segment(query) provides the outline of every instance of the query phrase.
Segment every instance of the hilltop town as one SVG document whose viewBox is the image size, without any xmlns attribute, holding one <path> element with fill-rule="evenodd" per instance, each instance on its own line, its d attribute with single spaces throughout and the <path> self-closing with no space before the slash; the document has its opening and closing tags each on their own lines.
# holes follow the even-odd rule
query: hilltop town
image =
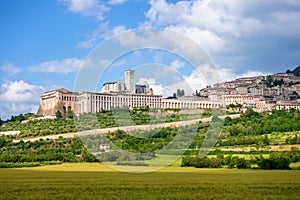
<svg viewBox="0 0 300 200">
<path fill-rule="evenodd" d="M 223 83 L 219 83 L 209 86 L 200 90 L 200 92 L 196 95 L 213 100 L 223 100 L 226 105 L 233 104 L 239 104 L 245 108 L 252 108 L 258 111 L 268 111 L 273 109 L 282 110 L 287 110 L 291 108 L 300 109 L 300 65 L 292 71 L 288 70 L 284 73 L 278 73 L 271 75 L 252 77 L 239 78 L 232 81 L 228 81 Z"/>
<path fill-rule="evenodd" d="M 292 71 L 289 70 L 284 73 L 279 73 L 271 75 L 252 77 L 239 78 L 235 80 L 222 83 L 215 84 L 202 89 L 192 96 L 185 96 L 169 98 L 165 98 L 160 94 L 155 94 L 148 84 L 141 85 L 136 84 L 135 79 L 135 70 L 128 70 L 124 72 L 125 82 L 121 80 L 114 82 L 110 82 L 103 84 L 103 92 L 92 92 L 88 91 L 74 92 L 69 91 L 64 88 L 47 92 L 40 98 L 40 106 L 37 114 L 48 115 L 53 115 L 58 111 L 65 113 L 72 110 L 75 114 L 90 113 L 95 113 L 104 110 L 110 110 L 113 108 L 120 108 L 125 107 L 129 108 L 142 107 L 146 107 L 158 109 L 208 109 L 224 107 L 252 108 L 257 111 L 262 112 L 269 111 L 274 109 L 281 110 L 287 110 L 291 108 L 300 109 L 300 66 Z"/>
</svg>

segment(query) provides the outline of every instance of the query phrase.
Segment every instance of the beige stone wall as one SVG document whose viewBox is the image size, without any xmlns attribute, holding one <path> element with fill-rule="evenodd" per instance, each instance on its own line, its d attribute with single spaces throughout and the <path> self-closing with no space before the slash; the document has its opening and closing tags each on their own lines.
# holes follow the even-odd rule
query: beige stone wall
<svg viewBox="0 0 300 200">
<path fill-rule="evenodd" d="M 56 112 L 59 111 L 62 113 L 66 112 L 69 110 L 74 110 L 76 102 L 77 94 L 72 92 L 70 92 L 64 89 L 58 89 L 60 90 L 56 90 L 44 93 L 44 95 L 40 97 L 40 105 L 37 114 L 46 115 L 55 115 Z"/>
</svg>

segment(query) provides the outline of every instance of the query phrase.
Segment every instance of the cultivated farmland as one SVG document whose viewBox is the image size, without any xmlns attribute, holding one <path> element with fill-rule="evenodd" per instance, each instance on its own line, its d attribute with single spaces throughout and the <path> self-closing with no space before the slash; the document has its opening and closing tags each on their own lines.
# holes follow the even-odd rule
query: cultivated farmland
<svg viewBox="0 0 300 200">
<path fill-rule="evenodd" d="M 117 172 L 98 163 L 86 164 L 88 163 L 78 163 L 74 164 L 66 164 L 33 168 L 11 169 L 0 169 L 0 199 L 294 199 L 299 199 L 300 193 L 300 170 L 247 170 L 225 169 L 202 169 L 190 168 L 168 167 L 156 172 L 146 173 L 127 173 Z"/>
</svg>

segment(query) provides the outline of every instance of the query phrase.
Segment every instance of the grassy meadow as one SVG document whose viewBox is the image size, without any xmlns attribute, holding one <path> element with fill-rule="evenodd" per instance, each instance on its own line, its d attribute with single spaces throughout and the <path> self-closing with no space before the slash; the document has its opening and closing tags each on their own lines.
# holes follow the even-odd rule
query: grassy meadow
<svg viewBox="0 0 300 200">
<path fill-rule="evenodd" d="M 0 199 L 294 199 L 299 199 L 300 193 L 300 170 L 247 170 L 225 169 L 207 169 L 168 167 L 155 172 L 145 173 L 129 173 L 119 172 L 98 163 L 75 163 L 73 164 L 67 163 L 60 165 L 46 166 L 29 168 L 9 169 L 0 169 Z"/>
</svg>

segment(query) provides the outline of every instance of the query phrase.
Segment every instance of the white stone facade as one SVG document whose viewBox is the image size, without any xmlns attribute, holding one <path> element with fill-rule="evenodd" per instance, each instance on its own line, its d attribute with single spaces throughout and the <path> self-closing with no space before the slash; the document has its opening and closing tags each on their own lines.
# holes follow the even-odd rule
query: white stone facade
<svg viewBox="0 0 300 200">
<path fill-rule="evenodd" d="M 54 115 L 56 111 L 65 112 L 71 110 L 76 114 L 101 112 L 103 110 L 111 110 L 114 108 L 126 108 L 145 107 L 161 109 L 164 108 L 195 109 L 206 108 L 218 108 L 221 104 L 218 102 L 213 102 L 209 100 L 196 97 L 183 97 L 176 99 L 164 99 L 162 95 L 144 94 L 101 93 L 102 92 L 70 92 L 65 89 L 61 89 L 49 92 L 46 92 L 40 99 L 40 106 L 38 114 L 49 115 Z"/>
<path fill-rule="evenodd" d="M 106 92 L 120 92 L 125 91 L 125 85 L 122 81 L 118 81 L 116 82 L 110 82 L 103 84 L 103 91 Z"/>
<path fill-rule="evenodd" d="M 214 102 L 207 99 L 201 99 L 203 98 L 193 96 L 191 97 L 184 96 L 177 99 L 163 99 L 162 104 L 162 108 L 181 109 L 201 109 L 218 108 L 221 106 L 220 102 Z"/>
</svg>

